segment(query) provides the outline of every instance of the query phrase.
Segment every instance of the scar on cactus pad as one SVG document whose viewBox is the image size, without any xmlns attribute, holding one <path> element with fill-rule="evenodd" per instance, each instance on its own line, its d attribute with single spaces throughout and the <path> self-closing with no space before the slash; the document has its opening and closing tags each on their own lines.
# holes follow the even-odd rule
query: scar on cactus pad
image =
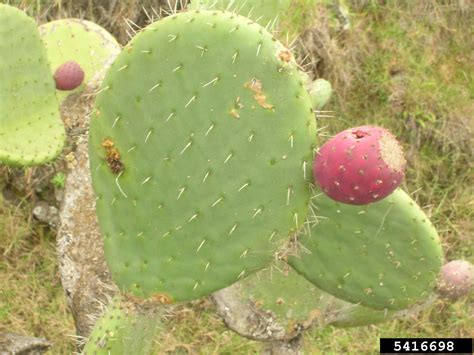
<svg viewBox="0 0 474 355">
<path fill-rule="evenodd" d="M 102 141 L 102 145 L 105 149 L 106 153 L 105 159 L 111 171 L 115 174 L 119 174 L 124 171 L 124 167 L 123 164 L 120 159 L 121 159 L 120 154 L 115 145 L 110 139 L 107 138 Z"/>
<path fill-rule="evenodd" d="M 263 85 L 261 81 L 257 79 L 253 78 L 250 82 L 245 83 L 244 87 L 250 89 L 254 94 L 254 98 L 257 102 L 262 108 L 270 110 L 274 110 L 274 105 L 271 104 L 267 102 L 267 98 L 263 91 Z"/>
<path fill-rule="evenodd" d="M 67 91 L 73 90 L 80 86 L 84 79 L 85 74 L 82 68 L 77 62 L 73 61 L 68 61 L 63 64 L 57 68 L 54 75 L 54 79 L 58 90 Z"/>
<path fill-rule="evenodd" d="M 381 127 L 361 126 L 340 132 L 321 147 L 315 159 L 314 168 L 315 181 L 328 196 L 337 201 L 355 205 L 361 205 L 376 202 L 391 194 L 400 184 L 403 178 L 406 163 L 401 145 L 391 133 Z"/>
</svg>

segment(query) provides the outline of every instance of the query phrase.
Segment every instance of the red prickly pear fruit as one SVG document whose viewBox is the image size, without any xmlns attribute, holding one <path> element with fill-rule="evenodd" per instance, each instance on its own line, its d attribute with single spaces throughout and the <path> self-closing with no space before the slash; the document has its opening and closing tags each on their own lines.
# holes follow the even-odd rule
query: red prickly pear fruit
<svg viewBox="0 0 474 355">
<path fill-rule="evenodd" d="M 440 276 L 438 281 L 437 290 L 440 295 L 451 300 L 455 300 L 469 293 L 474 286 L 474 265 L 464 260 L 454 260 L 444 265 L 441 270 Z"/>
<path fill-rule="evenodd" d="M 328 196 L 337 201 L 349 204 L 360 205 L 372 203 L 380 200 L 391 194 L 400 184 L 404 176 L 406 163 L 401 145 L 391 133 L 380 127 L 363 126 L 353 128 L 340 132 L 322 146 L 317 154 L 314 164 L 314 175 L 315 181 Z"/>
<path fill-rule="evenodd" d="M 73 61 L 68 61 L 59 66 L 55 72 L 54 79 L 56 83 L 56 87 L 58 90 L 67 91 L 73 90 L 80 86 L 84 79 L 85 73 L 77 62 Z"/>
</svg>

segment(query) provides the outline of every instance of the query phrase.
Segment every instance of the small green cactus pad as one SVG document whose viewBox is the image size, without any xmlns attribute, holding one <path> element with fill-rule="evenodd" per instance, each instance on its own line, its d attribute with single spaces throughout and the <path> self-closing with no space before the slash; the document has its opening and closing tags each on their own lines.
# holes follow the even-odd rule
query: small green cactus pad
<svg viewBox="0 0 474 355">
<path fill-rule="evenodd" d="M 277 322 L 285 328 L 287 334 L 291 334 L 301 327 L 308 328 L 313 322 L 321 317 L 327 312 L 337 306 L 338 300 L 322 291 L 298 274 L 285 263 L 279 262 L 263 269 L 251 276 L 234 285 L 239 288 L 238 289 L 243 301 L 247 302 L 264 311 L 270 310 L 276 318 Z"/>
<path fill-rule="evenodd" d="M 309 233 L 300 236 L 299 241 L 302 246 L 299 256 L 290 257 L 289 262 L 296 270 L 320 288 L 342 299 L 377 309 L 403 309 L 428 296 L 434 287 L 442 262 L 442 250 L 436 230 L 419 206 L 402 190 L 397 190 L 385 199 L 373 204 L 362 206 L 357 206 L 338 203 L 323 194 L 317 194 L 313 199 L 316 209 L 309 221 Z"/>
<path fill-rule="evenodd" d="M 116 296 L 110 303 L 102 316 L 97 321 L 91 333 L 82 353 L 86 355 L 132 354 L 141 354 L 145 355 L 150 353 L 153 345 L 153 340 L 156 333 L 162 325 L 160 314 L 156 309 L 146 310 L 142 310 L 134 304 L 123 300 L 120 296 Z"/>
<path fill-rule="evenodd" d="M 65 139 L 65 130 L 59 114 L 58 104 L 55 95 L 55 89 L 46 54 L 35 22 L 20 10 L 10 6 L 0 4 L 0 113 L 0 164 L 28 166 L 42 164 L 55 158 L 62 150 Z"/>
<path fill-rule="evenodd" d="M 401 310 L 388 310 L 390 309 L 379 310 L 366 307 L 359 305 L 350 304 L 343 301 L 339 301 L 340 306 L 337 311 L 327 317 L 325 324 L 341 328 L 358 327 L 381 323 L 392 320 L 406 318 L 414 316 L 418 313 L 431 305 L 438 297 L 433 293 L 422 303 L 420 303 L 410 308 Z"/>
<path fill-rule="evenodd" d="M 326 324 L 329 325 L 340 328 L 345 328 L 365 326 L 369 325 L 382 323 L 391 320 L 398 318 L 400 311 L 390 310 L 387 309 L 383 310 L 378 310 L 358 305 L 357 305 L 347 303 L 339 309 L 334 316 L 328 318 Z"/>
<path fill-rule="evenodd" d="M 353 327 L 380 323 L 397 317 L 401 311 L 386 310 L 378 310 L 346 302 L 336 298 L 319 289 L 297 273 L 286 264 L 282 262 L 278 262 L 233 285 L 239 298 L 239 302 L 241 302 L 266 313 L 270 311 L 277 323 L 285 329 L 285 338 L 290 339 L 296 335 L 302 330 L 314 325 L 324 326 L 329 325 L 337 327 Z"/>
<path fill-rule="evenodd" d="M 316 110 L 321 110 L 329 101 L 331 97 L 332 93 L 332 88 L 331 84 L 327 81 L 323 79 L 317 79 L 310 84 L 308 88 L 313 104 L 313 108 Z"/>
<path fill-rule="evenodd" d="M 146 297 L 159 293 L 176 301 L 198 298 L 225 287 L 267 265 L 283 240 L 305 220 L 310 196 L 309 186 L 316 128 L 310 99 L 291 54 L 261 26 L 235 14 L 217 11 L 189 11 L 168 17 L 147 27 L 132 40 L 110 68 L 96 101 L 96 112 L 91 121 L 90 138 L 90 155 L 93 186 L 96 193 L 99 223 L 105 239 L 105 252 L 109 267 L 119 287 L 140 296 Z"/>
<path fill-rule="evenodd" d="M 279 17 L 284 16 L 291 3 L 291 0 L 193 0 L 189 6 L 188 4 L 188 9 L 213 9 L 231 11 L 250 18 L 253 19 L 263 26 L 270 28 L 274 27 Z"/>
<path fill-rule="evenodd" d="M 110 64 L 110 59 L 115 57 L 120 51 L 120 46 L 111 34 L 97 24 L 85 20 L 73 19 L 60 19 L 41 25 L 39 29 L 42 39 L 46 47 L 52 73 L 62 64 L 69 61 L 74 61 L 78 63 L 85 73 L 84 83 L 75 90 L 66 92 L 58 91 L 58 99 L 61 101 L 71 93 L 82 91 L 86 83 L 95 76 L 96 73 L 107 68 Z"/>
</svg>

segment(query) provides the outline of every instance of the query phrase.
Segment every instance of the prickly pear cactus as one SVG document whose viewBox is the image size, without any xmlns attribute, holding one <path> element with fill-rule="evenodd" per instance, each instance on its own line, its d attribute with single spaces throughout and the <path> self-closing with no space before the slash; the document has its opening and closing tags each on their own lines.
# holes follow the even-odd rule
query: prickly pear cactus
<svg viewBox="0 0 474 355">
<path fill-rule="evenodd" d="M 161 326 L 161 318 L 156 309 L 142 310 L 135 304 L 119 297 L 115 297 L 108 306 L 104 313 L 96 323 L 83 350 L 83 355 L 134 354 L 149 354 L 153 344 L 154 335 Z"/>
<path fill-rule="evenodd" d="M 90 154 L 93 185 L 97 198 L 98 219 L 104 238 L 106 257 L 114 279 L 120 288 L 139 296 L 147 297 L 158 294 L 169 301 L 195 299 L 227 286 L 266 266 L 287 236 L 304 222 L 310 197 L 309 188 L 315 131 L 315 122 L 310 99 L 291 53 L 261 26 L 235 14 L 217 11 L 188 11 L 156 22 L 139 33 L 122 52 L 108 72 L 96 101 L 96 113 L 92 118 L 90 132 Z"/>
<path fill-rule="evenodd" d="M 392 195 L 379 202 L 364 206 L 356 206 L 335 202 L 322 193 L 315 195 L 312 201 L 317 208 L 313 210 L 313 216 L 309 218 L 309 230 L 299 238 L 302 248 L 298 256 L 289 257 L 289 262 L 297 271 L 323 290 L 344 300 L 378 309 L 403 309 L 427 297 L 434 288 L 439 270 L 442 264 L 442 250 L 437 233 L 426 215 L 406 193 L 397 189 Z"/>
<path fill-rule="evenodd" d="M 73 92 L 78 92 L 83 90 L 85 84 L 98 72 L 106 68 L 111 57 L 115 57 L 114 53 L 119 53 L 120 46 L 111 34 L 97 24 L 85 20 L 73 19 L 60 19 L 41 25 L 39 29 L 42 39 L 46 47 L 51 67 L 53 73 L 63 64 L 69 61 L 73 61 L 77 62 L 85 73 L 85 77 L 82 85 Z M 60 102 L 72 92 L 57 92 Z"/>
<path fill-rule="evenodd" d="M 0 4 L 0 112 L 0 164 L 19 165 L 38 165 L 54 159 L 62 150 L 65 139 L 65 131 L 59 115 L 58 104 L 55 95 L 54 83 L 47 59 L 46 54 L 37 29 L 36 23 L 20 10 L 9 6 Z"/>
<path fill-rule="evenodd" d="M 279 17 L 284 16 L 292 0 L 254 0 L 250 1 L 246 0 L 193 0 L 188 8 L 193 10 L 204 9 L 213 9 L 231 11 L 247 17 L 253 19 L 263 26 L 271 28 L 275 26 Z"/>
</svg>

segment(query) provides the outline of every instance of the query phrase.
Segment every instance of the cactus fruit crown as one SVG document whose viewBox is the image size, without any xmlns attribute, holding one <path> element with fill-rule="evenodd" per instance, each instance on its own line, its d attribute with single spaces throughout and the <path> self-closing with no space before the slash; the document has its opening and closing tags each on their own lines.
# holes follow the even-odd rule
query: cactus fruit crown
<svg viewBox="0 0 474 355">
<path fill-rule="evenodd" d="M 223 11 L 187 11 L 163 19 L 145 28 L 127 45 L 109 70 L 98 95 L 90 129 L 90 157 L 93 186 L 97 196 L 97 213 L 104 240 L 105 255 L 114 279 L 120 288 L 137 296 L 147 297 L 159 294 L 176 301 L 198 298 L 225 287 L 266 266 L 290 233 L 297 230 L 304 222 L 310 197 L 311 167 L 314 146 L 315 122 L 310 98 L 304 86 L 304 79 L 289 51 L 264 28 L 247 18 Z"/>
<path fill-rule="evenodd" d="M 401 146 L 393 135 L 385 131 L 382 135 L 380 142 L 380 151 L 382 159 L 387 165 L 390 169 L 399 172 L 403 172 L 405 168 L 406 164 L 406 159 L 405 161 L 403 150 Z"/>
<path fill-rule="evenodd" d="M 398 172 L 403 171 L 406 163 L 404 156 L 403 151 L 400 145 L 394 136 L 389 132 L 385 130 L 382 130 L 379 142 L 379 148 L 382 160 L 386 163 L 389 168 Z M 369 127 L 359 127 L 350 129 L 350 133 L 356 141 L 364 138 L 371 135 Z"/>
</svg>

